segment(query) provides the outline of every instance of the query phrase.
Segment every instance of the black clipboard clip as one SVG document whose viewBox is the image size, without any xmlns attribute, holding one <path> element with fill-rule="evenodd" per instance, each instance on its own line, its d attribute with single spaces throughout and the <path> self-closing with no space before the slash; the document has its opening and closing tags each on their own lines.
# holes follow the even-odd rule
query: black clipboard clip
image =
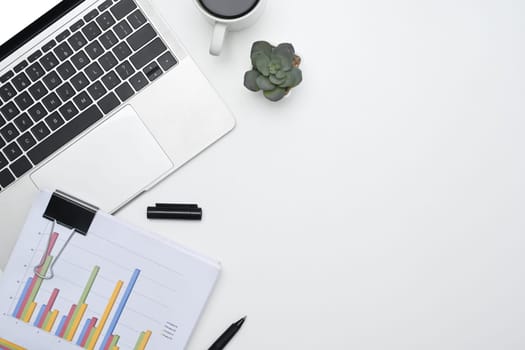
<svg viewBox="0 0 525 350">
<path fill-rule="evenodd" d="M 35 275 L 43 279 L 48 280 L 54 277 L 53 267 L 59 259 L 64 250 L 76 233 L 86 236 L 97 212 L 98 208 L 65 193 L 60 191 L 55 191 L 52 195 L 43 216 L 52 222 L 46 249 L 38 265 L 33 268 Z M 46 275 L 42 275 L 40 272 L 47 258 L 51 253 L 51 244 L 56 225 L 60 225 L 69 228 L 71 231 L 67 239 L 53 260 Z"/>
</svg>

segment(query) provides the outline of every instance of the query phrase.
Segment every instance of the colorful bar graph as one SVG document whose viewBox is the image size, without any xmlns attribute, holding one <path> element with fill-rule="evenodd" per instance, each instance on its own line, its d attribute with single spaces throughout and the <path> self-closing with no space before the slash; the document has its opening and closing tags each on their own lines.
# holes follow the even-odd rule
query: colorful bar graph
<svg viewBox="0 0 525 350">
<path fill-rule="evenodd" d="M 67 317 L 68 316 L 63 316 L 60 322 L 56 332 L 55 334 L 56 336 L 60 336 L 60 333 L 66 321 Z"/>
<path fill-rule="evenodd" d="M 76 344 L 77 345 L 81 346 L 82 342 L 82 341 L 86 335 L 87 332 L 90 324 L 91 320 L 89 317 L 85 322 L 79 337 L 78 338 Z"/>
<path fill-rule="evenodd" d="M 139 269 L 135 269 L 128 285 L 111 322 L 100 348 L 100 350 L 108 350 L 109 345 L 111 342 L 111 338 L 129 298 L 139 276 L 141 271 Z"/>
<path fill-rule="evenodd" d="M 44 330 L 48 332 L 50 332 L 58 316 L 59 311 L 57 310 L 52 310 L 54 311 L 50 314 L 48 314 L 48 318 L 45 322 L 42 328 Z"/>
<path fill-rule="evenodd" d="M 34 326 L 39 327 L 40 320 L 44 318 L 43 316 L 46 308 L 46 304 L 42 305 L 40 309 L 36 319 L 34 323 Z"/>
<path fill-rule="evenodd" d="M 74 313 L 72 317 L 72 321 L 68 325 L 65 334 L 64 339 L 71 341 L 75 334 L 79 324 L 83 316 L 83 312 L 85 312 L 85 307 L 82 312 L 82 307 L 79 307 Z M 95 266 L 93 269 L 84 289 L 79 300 L 77 304 L 81 306 L 85 304 L 88 296 L 91 290 L 97 276 L 100 270 L 100 266 Z"/>
<path fill-rule="evenodd" d="M 31 318 L 33 314 L 35 309 L 36 309 L 37 304 L 36 302 L 32 302 L 29 306 L 23 317 L 23 321 L 27 323 L 29 323 Z"/>
<path fill-rule="evenodd" d="M 40 289 L 43 279 L 39 277 L 35 274 L 29 291 L 27 296 L 26 294 L 26 300 L 24 301 L 24 305 L 21 311 L 20 319 L 25 321 L 31 318 L 26 316 L 28 316 L 29 310 L 37 295 Z M 49 267 L 53 259 L 53 256 L 48 256 L 45 261 L 44 265 L 39 269 L 39 273 L 43 275 L 47 273 Z"/>
<path fill-rule="evenodd" d="M 49 299 L 42 318 L 39 322 L 37 326 L 37 327 L 42 328 L 43 325 L 50 311 L 53 307 L 59 293 L 59 289 L 57 289 L 55 288 L 52 293 Z"/>
<path fill-rule="evenodd" d="M 64 339 L 64 335 L 68 325 L 71 320 L 72 317 L 74 312 L 77 307 L 76 303 L 75 305 L 74 303 L 71 307 L 69 312 L 66 318 L 66 320 L 60 332 L 59 336 Z"/>
<path fill-rule="evenodd" d="M 93 350 L 107 321 L 109 315 L 113 308 L 117 298 L 123 285 L 123 281 L 118 281 L 116 286 L 111 297 L 101 318 L 100 323 L 96 329 L 92 338 L 87 347 L 89 350 Z"/>
<path fill-rule="evenodd" d="M 93 317 L 90 322 L 86 332 L 80 344 L 80 346 L 85 347 L 89 339 L 90 335 L 94 333 L 94 329 L 97 321 L 97 318 Z"/>
<path fill-rule="evenodd" d="M 145 331 L 147 332 L 142 332 L 135 346 L 134 350 L 144 350 L 152 334 L 152 332 L 150 331 Z"/>
<path fill-rule="evenodd" d="M 18 314 L 22 307 L 24 301 L 32 283 L 33 278 L 32 277 L 27 280 L 24 288 L 22 292 L 21 296 L 13 313 L 13 317 L 18 318 L 19 318 Z"/>
<path fill-rule="evenodd" d="M 27 350 L 27 349 L 23 347 L 9 341 L 3 338 L 0 338 L 0 349 L 4 350 Z"/>
</svg>

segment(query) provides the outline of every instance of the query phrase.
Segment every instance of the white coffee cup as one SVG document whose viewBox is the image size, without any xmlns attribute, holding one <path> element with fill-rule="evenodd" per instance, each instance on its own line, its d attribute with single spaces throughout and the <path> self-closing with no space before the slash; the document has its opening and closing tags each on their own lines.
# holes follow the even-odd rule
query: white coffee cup
<svg viewBox="0 0 525 350">
<path fill-rule="evenodd" d="M 264 11 L 267 0 L 259 0 L 250 8 L 241 13 L 233 15 L 226 15 L 226 11 L 218 11 L 212 12 L 212 10 L 204 6 L 203 1 L 205 0 L 194 0 L 194 2 L 201 12 L 214 26 L 213 34 L 210 49 L 210 54 L 217 56 L 221 54 L 227 32 L 232 31 L 238 31 L 246 28 L 254 24 L 260 17 Z M 243 0 L 230 0 L 229 3 L 242 3 Z M 219 4 L 221 2 L 216 0 L 215 4 Z M 253 1 L 247 0 L 247 3 L 252 3 Z M 224 16 L 220 14 L 224 12 Z"/>
</svg>

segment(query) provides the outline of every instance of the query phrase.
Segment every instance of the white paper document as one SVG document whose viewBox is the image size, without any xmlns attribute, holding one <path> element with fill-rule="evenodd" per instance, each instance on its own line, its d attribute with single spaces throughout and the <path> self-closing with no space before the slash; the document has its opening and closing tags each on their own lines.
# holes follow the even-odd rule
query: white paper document
<svg viewBox="0 0 525 350">
<path fill-rule="evenodd" d="M 107 214 L 97 212 L 86 235 L 75 233 L 68 243 L 72 230 L 60 225 L 53 226 L 53 221 L 42 217 L 52 195 L 48 192 L 42 192 L 35 201 L 18 241 L 0 281 L 0 349 L 16 350 L 23 349 L 35 350 L 88 349 L 113 350 L 135 349 L 142 350 L 184 349 L 211 293 L 220 272 L 219 263 L 190 251 L 170 241 L 130 226 Z M 53 273 L 52 279 L 45 279 L 39 276 L 50 277 Z"/>
</svg>

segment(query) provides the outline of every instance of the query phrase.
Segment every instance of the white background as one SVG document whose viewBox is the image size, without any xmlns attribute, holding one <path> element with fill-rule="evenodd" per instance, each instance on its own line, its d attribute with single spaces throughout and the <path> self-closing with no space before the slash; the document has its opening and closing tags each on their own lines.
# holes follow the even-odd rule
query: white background
<svg viewBox="0 0 525 350">
<path fill-rule="evenodd" d="M 249 321 L 227 349 L 328 349 L 333 350 L 432 349 L 523 349 L 525 345 L 525 235 L 525 160 L 525 98 L 525 2 L 517 0 L 378 0 L 270 1 L 266 14 L 256 26 L 230 36 L 224 54 L 218 59 L 207 54 L 211 29 L 189 0 L 153 0 L 235 114 L 239 124 L 235 131 L 118 215 L 141 226 L 159 232 L 223 262 L 224 272 L 188 350 L 205 350 L 229 323 L 247 314 Z M 274 104 L 242 88 L 243 73 L 249 68 L 249 53 L 252 41 L 292 42 L 303 58 L 304 83 L 284 101 Z M 159 201 L 197 202 L 205 209 L 203 222 L 148 222 L 145 218 L 145 207 Z"/>
</svg>

